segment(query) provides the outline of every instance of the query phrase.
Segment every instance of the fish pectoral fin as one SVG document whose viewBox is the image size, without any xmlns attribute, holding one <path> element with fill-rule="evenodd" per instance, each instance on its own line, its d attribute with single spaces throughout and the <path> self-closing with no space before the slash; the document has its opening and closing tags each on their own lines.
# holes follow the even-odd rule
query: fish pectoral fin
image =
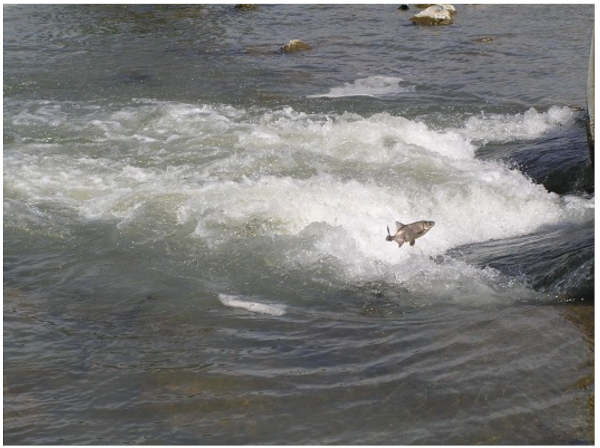
<svg viewBox="0 0 600 448">
<path fill-rule="evenodd" d="M 414 246 L 415 242 L 415 239 L 411 239 L 413 240 L 410 240 L 410 245 L 413 246 Z"/>
<path fill-rule="evenodd" d="M 397 230 L 397 231 L 404 227 L 405 227 L 405 225 L 397 221 L 395 221 L 396 226 Z"/>
<path fill-rule="evenodd" d="M 397 243 L 399 248 L 403 245 L 404 241 L 405 240 L 399 240 L 401 241 L 396 240 Z"/>
</svg>

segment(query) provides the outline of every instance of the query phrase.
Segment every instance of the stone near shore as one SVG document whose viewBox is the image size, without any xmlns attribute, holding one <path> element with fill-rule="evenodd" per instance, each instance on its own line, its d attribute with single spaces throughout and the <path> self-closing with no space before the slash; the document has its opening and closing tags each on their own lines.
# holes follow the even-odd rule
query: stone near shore
<svg viewBox="0 0 600 448">
<path fill-rule="evenodd" d="M 301 51 L 311 50 L 313 48 L 309 44 L 297 39 L 292 39 L 287 43 L 280 47 L 280 51 L 284 53 L 291 53 Z"/>
<path fill-rule="evenodd" d="M 448 25 L 453 23 L 456 10 L 453 5 L 432 5 L 409 19 L 415 24 L 431 26 Z"/>
</svg>

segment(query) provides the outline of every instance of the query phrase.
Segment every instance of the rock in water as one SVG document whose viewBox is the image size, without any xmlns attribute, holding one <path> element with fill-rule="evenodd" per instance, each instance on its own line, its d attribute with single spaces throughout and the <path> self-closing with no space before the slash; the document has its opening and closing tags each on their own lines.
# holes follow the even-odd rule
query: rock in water
<svg viewBox="0 0 600 448">
<path fill-rule="evenodd" d="M 490 36 L 482 36 L 484 37 L 477 38 L 473 40 L 473 42 L 478 43 L 492 43 L 494 40 L 494 38 Z"/>
<path fill-rule="evenodd" d="M 443 25 L 448 25 L 453 23 L 453 17 L 455 13 L 455 8 L 451 5 L 434 5 L 425 9 L 409 19 L 415 24 L 432 26 Z"/>
<path fill-rule="evenodd" d="M 449 4 L 416 4 L 414 6 L 420 9 L 424 9 L 428 8 L 432 6 L 442 6 L 450 10 L 453 15 L 455 12 L 455 8 L 453 5 Z"/>
<path fill-rule="evenodd" d="M 405 4 L 403 4 L 399 6 L 398 9 L 403 10 L 408 10 L 409 8 L 409 6 Z"/>
<path fill-rule="evenodd" d="M 438 6 L 441 6 L 445 8 L 445 9 L 449 11 L 453 18 L 456 13 L 456 9 L 453 5 L 449 4 L 441 4 Z"/>
<path fill-rule="evenodd" d="M 280 47 L 280 50 L 285 53 L 290 53 L 299 51 L 303 51 L 312 49 L 312 47 L 308 44 L 300 40 L 296 39 L 292 39 L 287 43 Z"/>
<path fill-rule="evenodd" d="M 235 8 L 239 10 L 254 10 L 258 9 L 258 5 L 254 4 L 239 4 L 235 5 Z"/>
</svg>

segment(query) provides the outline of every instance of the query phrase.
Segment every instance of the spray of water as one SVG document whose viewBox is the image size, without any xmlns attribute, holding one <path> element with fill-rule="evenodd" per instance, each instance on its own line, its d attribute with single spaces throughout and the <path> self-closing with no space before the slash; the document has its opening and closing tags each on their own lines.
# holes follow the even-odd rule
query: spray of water
<svg viewBox="0 0 600 448">
<path fill-rule="evenodd" d="M 279 110 L 248 110 L 225 106 L 198 105 L 140 100 L 135 104 L 110 110 L 92 105 L 32 101 L 8 119 L 14 143 L 4 148 L 5 218 L 9 225 L 34 209 L 43 214 L 48 204 L 70 210 L 81 220 L 111 220 L 120 230 L 134 225 L 151 233 L 155 239 L 167 238 L 173 228 L 185 226 L 191 230 L 184 235 L 190 245 L 201 244 L 214 249 L 234 238 L 253 238 L 259 235 L 295 239 L 296 243 L 269 255 L 284 265 L 311 267 L 325 259 L 334 266 L 338 276 L 346 280 L 389 279 L 416 291 L 443 290 L 452 284 L 474 285 L 466 295 L 480 296 L 481 290 L 498 281 L 493 270 L 480 270 L 459 262 L 435 263 L 433 258 L 458 245 L 527 234 L 547 225 L 583 221 L 593 216 L 593 200 L 556 195 L 500 162 L 478 160 L 474 153 L 482 140 L 500 142 L 518 139 L 533 139 L 574 120 L 570 109 L 555 107 L 543 113 L 532 109 L 522 114 L 469 117 L 463 127 L 434 130 L 422 122 L 384 113 L 366 117 L 348 113 L 336 115 L 305 114 L 287 107 Z M 385 228 L 396 220 L 410 222 L 422 219 L 434 220 L 437 226 L 414 246 L 400 249 L 385 240 Z M 10 205 L 23 200 L 30 206 L 22 210 Z"/>
</svg>

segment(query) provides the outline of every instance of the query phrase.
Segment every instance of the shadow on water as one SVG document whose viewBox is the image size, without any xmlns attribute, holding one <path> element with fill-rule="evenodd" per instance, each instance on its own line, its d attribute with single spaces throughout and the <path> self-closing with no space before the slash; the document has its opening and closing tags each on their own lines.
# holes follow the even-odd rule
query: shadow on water
<svg viewBox="0 0 600 448">
<path fill-rule="evenodd" d="M 572 194 L 579 193 L 594 194 L 594 170 L 590 160 L 586 132 L 584 112 L 580 112 L 573 125 L 559 130 L 540 139 L 528 142 L 518 141 L 508 143 L 488 144 L 478 151 L 478 156 L 484 159 L 498 159 L 503 160 L 515 166 L 531 178 L 534 182 L 543 184 L 547 190 L 559 194 Z"/>
<path fill-rule="evenodd" d="M 594 299 L 594 223 L 591 221 L 586 223 L 557 228 L 549 228 L 533 234 L 499 240 L 493 240 L 452 249 L 446 254 L 477 266 L 489 266 L 513 277 L 525 277 L 530 285 L 537 290 L 547 294 L 555 300 L 562 302 L 586 301 L 593 303 Z"/>
</svg>

